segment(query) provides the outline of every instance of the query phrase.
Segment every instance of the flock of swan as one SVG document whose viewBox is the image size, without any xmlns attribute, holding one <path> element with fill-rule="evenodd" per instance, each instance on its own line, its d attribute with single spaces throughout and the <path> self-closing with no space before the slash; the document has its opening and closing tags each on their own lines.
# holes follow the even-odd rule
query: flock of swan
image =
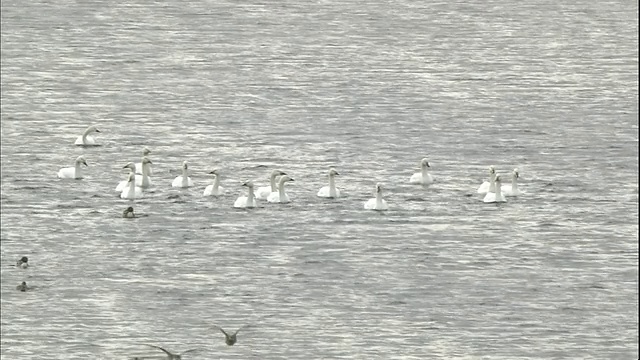
<svg viewBox="0 0 640 360">
<path fill-rule="evenodd" d="M 253 208 L 258 206 L 258 200 L 265 200 L 271 203 L 289 203 L 290 199 L 285 190 L 285 183 L 296 181 L 283 171 L 275 169 L 269 175 L 269 185 L 256 188 L 251 180 L 243 181 L 242 186 L 247 188 L 246 195 L 239 196 L 235 201 L 233 206 L 237 208 Z M 120 193 L 120 198 L 134 200 L 143 197 L 144 189 L 151 187 L 152 161 L 148 158 L 151 152 L 146 146 L 142 153 L 142 160 L 138 163 L 129 162 L 122 167 L 129 170 L 126 180 L 120 181 L 114 189 Z M 512 171 L 511 185 L 502 185 L 501 176 L 496 174 L 495 166 L 489 166 L 489 180 L 482 183 L 476 193 L 485 195 L 483 201 L 487 203 L 495 203 L 506 202 L 506 196 L 518 196 L 522 194 L 517 185 L 519 173 L 517 168 Z M 434 178 L 429 170 L 431 166 L 427 158 L 423 158 L 419 163 L 420 171 L 413 174 L 408 183 L 421 185 L 426 187 L 434 183 Z M 340 190 L 336 185 L 335 177 L 340 174 L 332 167 L 328 173 L 328 185 L 318 189 L 317 197 L 330 198 L 339 198 L 341 194 Z M 82 165 L 88 166 L 84 156 L 78 156 L 73 167 L 60 168 L 58 177 L 64 179 L 83 179 Z M 375 197 L 368 200 L 364 203 L 364 209 L 381 211 L 388 210 L 389 206 L 382 196 L 383 185 L 377 182 L 374 193 Z M 220 185 L 220 173 L 217 168 L 208 173 L 213 176 L 213 182 L 204 189 L 203 196 L 219 196 L 224 194 L 226 189 Z M 91 134 L 100 132 L 96 126 L 92 124 L 75 140 L 75 145 L 82 146 L 100 146 Z M 177 188 L 188 188 L 193 186 L 193 181 L 188 175 L 188 161 L 183 161 L 180 175 L 173 180 L 171 186 Z M 133 210 L 126 209 L 123 217 L 133 217 Z"/>
</svg>

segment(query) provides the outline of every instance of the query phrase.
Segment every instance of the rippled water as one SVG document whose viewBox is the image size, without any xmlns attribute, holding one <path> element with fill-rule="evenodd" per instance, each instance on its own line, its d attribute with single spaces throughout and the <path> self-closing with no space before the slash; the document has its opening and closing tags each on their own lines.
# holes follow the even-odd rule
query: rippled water
<svg viewBox="0 0 640 360">
<path fill-rule="evenodd" d="M 2 0 L 2 127 L 2 325 L 1 354 L 4 359 L 116 359 L 163 354 L 138 343 L 157 344 L 177 352 L 196 347 L 203 350 L 183 356 L 187 359 L 325 359 L 526 358 L 633 359 L 638 357 L 638 7 L 633 1 L 508 1 L 462 2 L 381 1 L 247 2 L 221 1 L 21 1 Z M 144 218 L 121 219 L 121 211 L 132 203 L 113 192 L 127 161 L 139 161 L 143 145 L 152 149 L 154 187 L 133 205 Z M 287 189 L 293 202 L 285 205 L 262 203 L 259 209 L 239 210 L 231 207 L 246 178 L 264 186 L 272 168 L 280 168 L 296 179 Z M 492 163 L 505 178 L 518 166 L 525 195 L 500 205 L 485 204 L 475 191 Z M 425 190 L 407 183 L 424 155 L 429 156 L 437 183 Z M 331 201 L 315 197 L 332 165 L 342 174 L 336 180 L 346 197 Z M 84 180 L 58 180 L 55 173 L 83 153 L 89 165 Z M 383 213 L 362 210 L 376 182 L 383 182 L 390 211 Z M 219 168 L 228 194 L 219 198 L 201 197 L 212 167 Z M 80 148 L 72 144 L 87 125 L 99 124 L 101 148 Z M 188 160 L 195 187 L 184 191 L 169 187 L 183 160 Z M 234 347 L 226 346 L 214 323 L 229 329 L 251 322 Z M 12 266 L 23 254 L 30 257 L 31 268 L 21 271 Z M 36 288 L 23 294 L 14 289 L 23 279 Z"/>
</svg>

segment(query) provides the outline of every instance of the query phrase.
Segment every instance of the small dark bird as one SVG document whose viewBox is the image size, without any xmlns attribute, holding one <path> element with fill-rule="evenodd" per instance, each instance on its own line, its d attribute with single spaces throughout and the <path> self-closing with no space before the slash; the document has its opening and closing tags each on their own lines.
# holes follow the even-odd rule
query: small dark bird
<svg viewBox="0 0 640 360">
<path fill-rule="evenodd" d="M 220 327 L 214 324 L 213 327 L 218 330 L 222 332 L 225 336 L 225 343 L 230 346 L 234 345 L 237 341 L 237 335 L 239 331 L 245 328 L 252 326 L 251 324 L 248 324 L 241 327 L 232 334 L 231 335 L 226 332 Z M 271 315 L 267 315 L 260 318 L 261 319 L 263 319 L 274 315 L 272 313 Z"/>
<path fill-rule="evenodd" d="M 123 218 L 135 218 L 134 210 L 133 207 L 129 207 L 123 211 Z"/>
<path fill-rule="evenodd" d="M 141 344 L 143 345 L 159 349 L 163 351 L 163 352 L 167 354 L 167 359 L 170 360 L 181 360 L 181 356 L 189 352 L 197 351 L 199 349 L 192 349 L 185 351 L 180 354 L 174 354 L 161 347 L 153 345 L 147 344 Z M 134 357 L 134 360 L 142 359 L 144 358 Z"/>
<path fill-rule="evenodd" d="M 16 289 L 22 292 L 26 292 L 29 289 L 26 283 L 26 282 L 23 281 L 21 284 L 16 287 Z"/>
<path fill-rule="evenodd" d="M 18 260 L 16 266 L 24 269 L 28 267 L 28 257 L 24 256 L 20 259 Z"/>
</svg>

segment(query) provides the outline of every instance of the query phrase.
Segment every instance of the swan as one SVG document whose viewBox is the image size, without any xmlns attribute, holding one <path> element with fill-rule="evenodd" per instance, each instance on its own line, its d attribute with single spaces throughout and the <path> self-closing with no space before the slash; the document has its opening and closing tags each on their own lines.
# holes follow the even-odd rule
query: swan
<svg viewBox="0 0 640 360">
<path fill-rule="evenodd" d="M 122 217 L 125 218 L 135 218 L 135 215 L 133 207 L 129 207 L 123 211 L 123 213 Z"/>
<path fill-rule="evenodd" d="M 432 175 L 429 172 L 430 165 L 427 158 L 423 158 L 420 162 L 420 166 L 421 172 L 415 173 L 410 177 L 410 184 L 419 184 L 424 186 L 428 186 L 434 182 Z"/>
<path fill-rule="evenodd" d="M 506 196 L 518 196 L 522 194 L 523 192 L 518 189 L 517 181 L 519 177 L 519 172 L 517 168 L 515 168 L 512 173 L 512 182 L 509 186 L 509 184 L 504 185 L 501 189 L 502 193 Z"/>
<path fill-rule="evenodd" d="M 149 164 L 153 164 L 150 160 L 145 157 L 143 160 L 144 165 L 143 170 L 148 170 L 144 171 L 142 175 L 135 174 L 136 186 L 143 188 L 147 188 L 151 186 L 151 179 L 148 175 L 147 171 L 151 168 Z M 128 176 L 126 180 L 120 181 L 117 186 L 115 190 L 117 192 L 121 192 L 127 186 L 128 182 Z M 130 173 L 134 172 L 135 168 L 135 163 L 129 162 L 122 168 L 130 168 Z"/>
<path fill-rule="evenodd" d="M 284 175 L 280 177 L 278 184 L 278 192 L 273 192 L 267 197 L 267 201 L 271 203 L 286 203 L 290 202 L 289 196 L 285 193 L 284 186 L 286 182 L 292 182 L 295 180 L 287 175 Z"/>
<path fill-rule="evenodd" d="M 192 180 L 188 177 L 187 173 L 188 165 L 187 161 L 183 161 L 182 166 L 182 175 L 175 178 L 172 183 L 172 187 L 176 187 L 185 188 L 193 186 Z"/>
<path fill-rule="evenodd" d="M 375 187 L 375 197 L 368 200 L 364 205 L 364 209 L 384 211 L 384 210 L 388 210 L 388 206 L 386 202 L 382 197 L 382 183 L 377 183 Z"/>
<path fill-rule="evenodd" d="M 335 198 L 340 198 L 340 190 L 335 187 L 335 176 L 340 174 L 332 167 L 329 171 L 329 185 L 324 187 L 320 188 L 317 194 L 318 197 Z"/>
<path fill-rule="evenodd" d="M 485 196 L 483 200 L 485 203 L 506 202 L 506 200 L 502 193 L 501 188 L 501 182 L 500 177 L 498 174 L 495 178 L 495 192 L 488 192 Z"/>
<path fill-rule="evenodd" d="M 213 169 L 209 174 L 213 174 L 214 178 L 213 184 L 207 186 L 203 192 L 203 196 L 218 196 L 224 194 L 225 189 L 219 185 L 220 183 L 220 176 L 217 169 Z"/>
<path fill-rule="evenodd" d="M 477 190 L 478 195 L 479 194 L 485 194 L 489 192 L 495 192 L 495 179 L 496 175 L 495 172 L 495 168 L 492 164 L 489 168 L 490 180 L 488 181 L 483 182 Z"/>
<path fill-rule="evenodd" d="M 29 267 L 28 261 L 28 257 L 24 256 L 22 256 L 17 262 L 16 267 L 21 267 L 19 268 L 25 269 Z"/>
<path fill-rule="evenodd" d="M 83 178 L 81 169 L 81 165 L 88 166 L 86 161 L 83 156 L 80 156 L 76 159 L 74 167 L 69 167 L 60 169 L 57 175 L 59 179 L 60 178 L 64 178 L 81 179 Z"/>
<path fill-rule="evenodd" d="M 82 135 L 77 138 L 75 142 L 75 145 L 82 146 L 100 146 L 96 142 L 93 136 L 89 135 L 90 134 L 94 132 L 100 132 L 95 125 L 91 125 L 93 126 L 90 126 L 84 131 Z"/>
<path fill-rule="evenodd" d="M 143 172 L 143 163 L 141 162 L 135 164 L 135 170 L 136 174 L 142 174 Z M 152 152 L 145 146 L 143 150 L 143 159 Z M 150 166 L 149 165 L 148 171 L 148 175 L 152 175 L 153 172 Z"/>
<path fill-rule="evenodd" d="M 286 173 L 282 171 L 278 170 L 273 170 L 270 175 L 270 186 L 265 186 L 257 188 L 256 193 L 256 197 L 259 199 L 267 199 L 270 194 L 278 191 L 275 180 L 277 176 L 284 175 L 286 175 Z"/>
<path fill-rule="evenodd" d="M 238 197 L 234 203 L 234 207 L 239 208 L 250 208 L 257 207 L 257 203 L 255 198 L 254 189 L 254 185 L 252 181 L 246 181 L 241 185 L 248 187 L 248 196 L 242 196 Z"/>
<path fill-rule="evenodd" d="M 133 171 L 129 173 L 127 186 L 123 189 L 120 195 L 121 199 L 134 199 L 142 197 L 142 189 L 135 184 L 135 174 Z"/>
</svg>

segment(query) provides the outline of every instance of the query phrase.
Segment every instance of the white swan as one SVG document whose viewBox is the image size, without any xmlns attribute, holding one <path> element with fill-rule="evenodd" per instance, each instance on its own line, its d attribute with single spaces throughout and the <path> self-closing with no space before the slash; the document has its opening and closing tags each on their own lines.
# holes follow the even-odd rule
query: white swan
<svg viewBox="0 0 640 360">
<path fill-rule="evenodd" d="M 142 197 L 142 189 L 135 185 L 135 173 L 130 171 L 128 178 L 128 183 L 126 187 L 122 191 L 120 195 L 121 199 L 136 199 Z"/>
<path fill-rule="evenodd" d="M 410 184 L 419 184 L 424 186 L 428 186 L 434 182 L 432 175 L 429 172 L 430 165 L 427 158 L 423 158 L 420 162 L 420 166 L 421 172 L 415 173 L 410 177 Z"/>
<path fill-rule="evenodd" d="M 224 187 L 220 186 L 220 176 L 217 169 L 215 169 L 210 172 L 210 174 L 213 174 L 214 178 L 213 184 L 207 186 L 203 192 L 203 196 L 216 196 L 223 195 L 225 191 Z"/>
<path fill-rule="evenodd" d="M 488 168 L 490 169 L 489 170 L 490 180 L 482 183 L 477 190 L 478 195 L 479 194 L 485 194 L 491 192 L 495 192 L 495 176 L 496 178 L 495 169 L 493 165 Z"/>
<path fill-rule="evenodd" d="M 239 208 L 250 208 L 257 207 L 257 203 L 255 198 L 254 189 L 254 185 L 252 181 L 246 181 L 241 185 L 248 187 L 248 196 L 242 196 L 238 197 L 234 203 L 234 207 Z"/>
<path fill-rule="evenodd" d="M 192 180 L 188 177 L 187 173 L 188 165 L 187 161 L 183 161 L 182 166 L 182 175 L 175 178 L 172 183 L 172 187 L 176 187 L 185 188 L 193 186 Z"/>
<path fill-rule="evenodd" d="M 267 199 L 269 195 L 273 192 L 277 192 L 278 191 L 275 180 L 277 176 L 286 175 L 286 173 L 282 171 L 278 170 L 273 170 L 270 175 L 270 185 L 257 188 L 255 194 L 258 199 Z"/>
<path fill-rule="evenodd" d="M 515 168 L 512 173 L 512 182 L 509 186 L 509 184 L 504 185 L 501 189 L 503 194 L 506 196 L 518 196 L 524 193 L 522 191 L 518 189 L 518 186 L 517 181 L 519 177 L 519 172 L 517 168 Z"/>
<path fill-rule="evenodd" d="M 89 135 L 90 134 L 94 132 L 100 132 L 95 125 L 91 125 L 93 126 L 90 126 L 84 131 L 82 135 L 77 138 L 75 142 L 75 145 L 82 146 L 97 146 L 100 144 L 97 144 L 93 136 Z"/>
<path fill-rule="evenodd" d="M 142 174 L 143 172 L 143 166 L 142 162 L 135 164 L 135 173 L 138 174 Z M 151 151 L 145 146 L 143 150 L 143 159 L 151 153 Z M 148 173 L 149 177 L 153 172 L 150 165 L 148 168 Z"/>
<path fill-rule="evenodd" d="M 81 165 L 88 166 L 83 156 L 80 156 L 76 159 L 74 167 L 69 167 L 60 169 L 57 175 L 59 179 L 60 178 L 82 179 L 83 177 L 81 169 Z"/>
<path fill-rule="evenodd" d="M 126 168 L 130 169 L 129 174 L 128 173 L 127 176 L 127 180 L 120 181 L 116 187 L 115 190 L 117 192 L 122 192 L 128 184 L 129 175 L 130 174 L 135 171 L 135 166 L 131 161 L 124 166 L 123 165 L 123 169 L 127 169 Z"/>
<path fill-rule="evenodd" d="M 329 171 L 329 185 L 324 187 L 320 188 L 317 194 L 318 197 L 335 198 L 340 198 L 340 190 L 336 188 L 335 183 L 335 176 L 340 174 L 334 169 L 332 167 Z"/>
<path fill-rule="evenodd" d="M 382 183 L 377 183 L 375 187 L 375 197 L 368 200 L 364 205 L 364 209 L 375 210 L 381 211 L 388 210 L 388 206 L 386 202 L 382 197 Z"/>
<path fill-rule="evenodd" d="M 279 180 L 278 185 L 278 192 L 273 192 L 267 197 L 267 201 L 271 203 L 286 203 L 290 202 L 289 196 L 285 193 L 284 186 L 286 182 L 292 182 L 295 180 L 287 175 L 283 175 Z"/>
<path fill-rule="evenodd" d="M 488 192 L 485 196 L 483 200 L 485 203 L 506 202 L 506 200 L 502 193 L 501 188 L 501 182 L 500 177 L 498 174 L 495 178 L 495 192 Z"/>
</svg>

